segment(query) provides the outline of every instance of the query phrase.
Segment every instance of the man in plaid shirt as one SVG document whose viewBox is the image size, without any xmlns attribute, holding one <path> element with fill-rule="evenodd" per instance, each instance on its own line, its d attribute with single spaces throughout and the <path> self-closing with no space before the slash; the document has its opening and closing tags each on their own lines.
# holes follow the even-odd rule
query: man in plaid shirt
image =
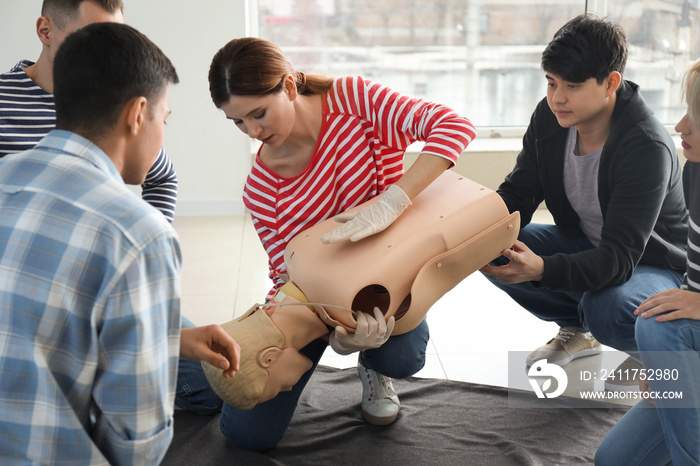
<svg viewBox="0 0 700 466">
<path fill-rule="evenodd" d="M 34 149 L 5 157 L 0 162 L 0 381 L 0 464 L 158 464 L 172 439 L 175 385 L 179 356 L 210 361 L 230 377 L 238 366 L 236 343 L 217 326 L 180 330 L 180 291 L 181 256 L 177 235 L 161 213 L 129 191 L 125 185 L 142 183 L 163 141 L 164 123 L 168 113 L 168 83 L 179 81 L 173 65 L 157 46 L 131 27 L 113 23 L 95 23 L 67 37 L 55 58 L 54 73 L 57 126 Z"/>
</svg>

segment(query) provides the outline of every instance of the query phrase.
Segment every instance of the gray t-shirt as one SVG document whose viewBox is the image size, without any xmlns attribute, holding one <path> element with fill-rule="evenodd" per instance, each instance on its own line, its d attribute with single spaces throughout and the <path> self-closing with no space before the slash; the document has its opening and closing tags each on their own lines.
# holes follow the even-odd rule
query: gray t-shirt
<svg viewBox="0 0 700 466">
<path fill-rule="evenodd" d="M 570 203 L 580 219 L 580 227 L 592 244 L 598 246 L 600 242 L 603 223 L 603 219 L 598 196 L 598 172 L 602 149 L 596 151 L 589 154 L 578 155 L 576 150 L 577 132 L 574 126 L 569 131 L 564 164 L 564 184 L 565 192 Z"/>
</svg>

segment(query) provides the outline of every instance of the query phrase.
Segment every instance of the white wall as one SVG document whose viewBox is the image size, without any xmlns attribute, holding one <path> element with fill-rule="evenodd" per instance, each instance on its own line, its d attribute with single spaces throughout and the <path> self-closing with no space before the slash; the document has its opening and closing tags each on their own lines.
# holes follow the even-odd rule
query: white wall
<svg viewBox="0 0 700 466">
<path fill-rule="evenodd" d="M 250 146 L 248 140 L 213 104 L 209 96 L 207 76 L 210 62 L 216 51 L 231 39 L 247 35 L 245 18 L 248 0 L 208 0 L 196 2 L 173 2 L 169 0 L 125 0 L 125 22 L 137 28 L 157 44 L 174 63 L 180 78 L 180 83 L 170 88 L 170 106 L 173 114 L 168 118 L 164 147 L 175 165 L 179 180 L 179 197 L 176 215 L 217 214 L 239 214 L 244 212 L 241 195 L 250 164 Z M 35 23 L 40 14 L 42 0 L 0 0 L 0 67 L 1 72 L 7 71 L 21 59 L 36 60 L 42 48 L 35 32 Z"/>
</svg>

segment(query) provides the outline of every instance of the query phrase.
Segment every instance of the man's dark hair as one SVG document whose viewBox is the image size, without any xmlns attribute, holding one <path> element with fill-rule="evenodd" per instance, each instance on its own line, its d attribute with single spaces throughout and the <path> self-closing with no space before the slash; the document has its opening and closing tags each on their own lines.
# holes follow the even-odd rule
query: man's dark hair
<svg viewBox="0 0 700 466">
<path fill-rule="evenodd" d="M 544 71 L 555 75 L 568 82 L 579 83 L 594 77 L 599 85 L 615 70 L 622 75 L 626 65 L 628 49 L 625 33 L 621 27 L 612 21 L 601 19 L 591 14 L 577 16 L 568 22 L 556 32 L 552 40 L 542 54 L 541 66 Z"/>
<path fill-rule="evenodd" d="M 116 23 L 93 23 L 68 36 L 57 52 L 53 67 L 56 116 L 56 128 L 75 132 L 89 138 L 98 137 L 101 133 L 114 127 L 125 105 L 134 98 L 143 96 L 151 102 L 164 92 L 169 82 L 175 84 L 180 81 L 173 65 L 160 49 L 145 36 L 130 26 Z"/>
<path fill-rule="evenodd" d="M 123 14 L 123 0 L 44 0 L 42 6 L 41 15 L 49 17 L 59 29 L 64 30 L 67 24 L 76 20 L 78 15 L 78 11 L 82 3 L 89 1 L 101 7 L 106 11 L 110 13 L 115 13 L 120 10 Z"/>
</svg>

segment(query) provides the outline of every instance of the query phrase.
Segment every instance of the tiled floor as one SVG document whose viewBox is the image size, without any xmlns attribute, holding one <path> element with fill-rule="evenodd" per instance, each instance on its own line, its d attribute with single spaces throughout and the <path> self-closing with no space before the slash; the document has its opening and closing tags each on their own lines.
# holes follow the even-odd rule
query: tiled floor
<svg viewBox="0 0 700 466">
<path fill-rule="evenodd" d="M 415 376 L 447 379 L 501 386 L 509 386 L 509 371 L 525 370 L 524 361 L 525 354 L 553 337 L 558 330 L 555 324 L 541 321 L 517 305 L 504 293 L 496 288 L 477 272 L 468 277 L 433 306 L 427 316 L 431 334 L 426 367 Z M 267 272 L 267 258 L 247 215 L 235 216 L 178 216 L 174 224 L 181 241 L 183 253 L 182 313 L 198 325 L 226 322 L 242 314 L 254 304 L 263 301 L 271 285 Z M 601 367 L 612 371 L 626 356 L 607 347 L 603 355 L 579 359 L 568 365 L 569 387 L 565 393 L 574 393 L 579 388 L 602 390 L 602 381 L 578 384 L 580 371 L 586 370 L 600 373 Z M 343 368 L 356 366 L 356 355 L 340 356 L 328 348 L 320 364 Z M 512 382 L 516 378 L 511 376 L 511 387 L 530 389 L 526 382 Z M 542 212 L 539 222 L 551 221 L 546 212 Z M 518 369 L 508 366 L 514 366 L 513 361 L 523 360 Z"/>
</svg>

